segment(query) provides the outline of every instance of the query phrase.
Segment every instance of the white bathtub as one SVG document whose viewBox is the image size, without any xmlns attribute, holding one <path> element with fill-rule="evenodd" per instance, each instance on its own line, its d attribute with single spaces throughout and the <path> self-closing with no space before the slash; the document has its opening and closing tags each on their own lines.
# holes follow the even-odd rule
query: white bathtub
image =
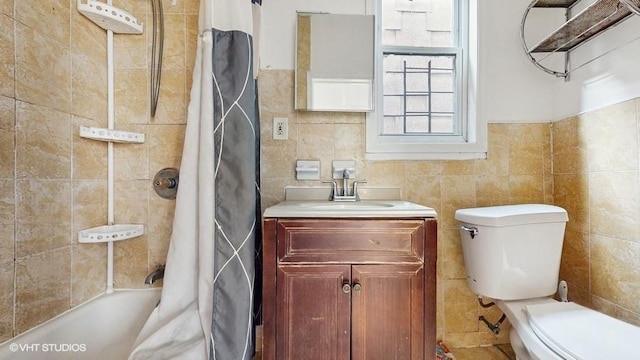
<svg viewBox="0 0 640 360">
<path fill-rule="evenodd" d="M 100 359 L 111 360 L 126 359 L 136 337 L 149 315 L 160 299 L 160 289 L 148 290 L 125 290 L 103 295 L 56 317 L 10 340 L 0 344 L 0 359 L 14 359 L 45 360 L 88 359 L 95 360 Z"/>
</svg>

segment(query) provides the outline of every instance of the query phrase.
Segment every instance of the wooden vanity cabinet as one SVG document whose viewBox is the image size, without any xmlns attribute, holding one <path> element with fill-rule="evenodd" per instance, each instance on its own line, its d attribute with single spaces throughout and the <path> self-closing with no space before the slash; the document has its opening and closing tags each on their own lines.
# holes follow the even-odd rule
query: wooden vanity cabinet
<svg viewBox="0 0 640 360">
<path fill-rule="evenodd" d="M 436 219 L 264 219 L 263 262 L 263 360 L 386 360 L 391 359 L 422 360 L 435 358 L 436 250 Z"/>
</svg>

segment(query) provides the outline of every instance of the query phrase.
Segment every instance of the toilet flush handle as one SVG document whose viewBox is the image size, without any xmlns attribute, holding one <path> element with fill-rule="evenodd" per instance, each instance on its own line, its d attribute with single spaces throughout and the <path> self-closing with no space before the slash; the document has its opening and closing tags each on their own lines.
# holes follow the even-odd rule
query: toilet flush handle
<svg viewBox="0 0 640 360">
<path fill-rule="evenodd" d="M 470 235 L 472 239 L 478 234 L 478 229 L 474 227 L 467 227 L 463 225 L 461 227 L 462 230 L 469 232 Z"/>
</svg>

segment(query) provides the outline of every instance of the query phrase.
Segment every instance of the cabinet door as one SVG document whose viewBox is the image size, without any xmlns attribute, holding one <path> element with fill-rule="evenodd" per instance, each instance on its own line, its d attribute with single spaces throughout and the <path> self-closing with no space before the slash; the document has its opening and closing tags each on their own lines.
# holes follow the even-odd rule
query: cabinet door
<svg viewBox="0 0 640 360">
<path fill-rule="evenodd" d="M 350 288 L 343 289 L 343 284 L 350 284 L 350 265 L 279 265 L 277 273 L 277 302 L 276 359 L 281 360 L 350 360 L 350 327 L 351 297 Z"/>
<path fill-rule="evenodd" d="M 424 359 L 424 266 L 420 264 L 386 265 L 353 265 L 352 270 L 352 360 L 381 360 L 396 359 L 413 360 Z"/>
</svg>

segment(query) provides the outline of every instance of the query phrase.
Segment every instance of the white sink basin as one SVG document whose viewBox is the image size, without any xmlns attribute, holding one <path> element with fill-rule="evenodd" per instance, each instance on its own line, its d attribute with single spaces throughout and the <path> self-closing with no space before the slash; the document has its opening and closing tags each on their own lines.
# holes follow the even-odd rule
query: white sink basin
<svg viewBox="0 0 640 360">
<path fill-rule="evenodd" d="M 383 217 L 397 218 L 416 217 L 436 217 L 436 213 L 434 209 L 407 201 L 367 200 L 368 201 L 346 202 L 322 201 L 285 201 L 266 209 L 264 213 L 264 218 L 333 218 L 374 217 L 382 218 Z"/>
<path fill-rule="evenodd" d="M 393 204 L 377 202 L 364 202 L 360 201 L 354 202 L 330 202 L 303 202 L 298 205 L 304 207 L 310 208 L 318 210 L 339 210 L 339 209 L 352 211 L 357 210 L 378 210 L 391 208 L 394 206 Z"/>
</svg>

